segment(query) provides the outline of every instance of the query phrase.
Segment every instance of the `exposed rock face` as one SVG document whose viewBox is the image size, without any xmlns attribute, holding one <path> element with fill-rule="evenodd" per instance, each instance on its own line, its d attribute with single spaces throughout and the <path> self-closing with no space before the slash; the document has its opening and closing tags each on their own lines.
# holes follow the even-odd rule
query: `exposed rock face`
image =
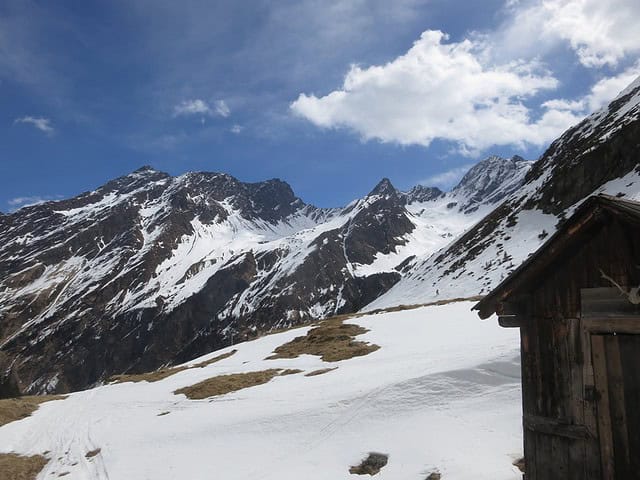
<svg viewBox="0 0 640 480">
<path fill-rule="evenodd" d="M 491 158 L 473 168 L 453 191 L 459 191 L 471 186 L 473 191 L 482 192 L 481 198 L 495 200 L 498 195 L 506 200 L 444 250 L 414 260 L 402 281 L 366 308 L 373 309 L 408 302 L 429 302 L 437 299 L 461 297 L 486 293 L 537 249 L 578 204 L 591 194 L 603 192 L 614 195 L 640 199 L 640 77 L 626 89 L 607 107 L 590 116 L 557 139 L 531 168 L 523 170 L 524 181 L 513 188 L 493 188 L 492 193 L 483 192 L 484 186 L 496 185 L 489 174 L 474 171 L 486 162 L 488 171 L 518 172 L 518 165 L 524 164 L 517 158 L 512 159 L 513 165 L 506 165 L 499 160 Z"/>
<path fill-rule="evenodd" d="M 519 180 L 508 166 L 514 161 L 493 159 L 491 182 L 478 181 L 450 194 L 428 186 L 401 193 L 385 178 L 368 195 L 341 209 L 323 209 L 304 204 L 281 179 L 249 184 L 220 173 L 189 173 L 175 178 L 147 166 L 74 198 L 22 208 L 14 213 L 0 216 L 0 394 L 65 392 L 90 386 L 114 374 L 147 371 L 167 364 L 182 362 L 209 351 L 281 327 L 309 322 L 317 318 L 361 309 L 397 283 L 416 257 L 436 250 L 479 219 L 476 209 L 490 210 L 496 191 Z M 482 193 L 473 191 L 480 184 Z M 475 173 L 483 178 L 482 168 Z"/>
</svg>

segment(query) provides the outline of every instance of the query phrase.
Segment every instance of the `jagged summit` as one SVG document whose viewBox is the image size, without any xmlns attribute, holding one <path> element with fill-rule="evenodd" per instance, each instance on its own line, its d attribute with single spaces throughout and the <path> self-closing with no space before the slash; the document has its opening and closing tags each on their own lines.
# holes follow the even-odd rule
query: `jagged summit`
<svg viewBox="0 0 640 480">
<path fill-rule="evenodd" d="M 417 185 L 405 193 L 408 203 L 420 202 L 419 203 L 430 201 L 438 198 L 445 194 L 443 191 L 436 187 L 432 187 L 420 185 Z"/>
<path fill-rule="evenodd" d="M 398 194 L 398 192 L 389 179 L 385 177 L 380 181 L 368 195 L 369 196 L 380 195 L 385 196 L 394 195 L 394 196 Z"/>
<path fill-rule="evenodd" d="M 368 308 L 381 308 L 404 303 L 424 303 L 444 298 L 451 298 L 485 293 L 491 290 L 545 241 L 585 198 L 593 194 L 605 193 L 614 196 L 636 199 L 640 197 L 640 79 L 639 77 L 607 106 L 570 128 L 545 151 L 538 161 L 529 168 L 518 156 L 508 160 L 492 157 L 474 167 L 454 190 L 460 194 L 469 189 L 479 191 L 496 184 L 495 173 L 502 172 L 515 178 L 526 171 L 522 181 L 514 183 L 517 187 L 507 189 L 500 187 L 487 197 L 491 202 L 506 194 L 501 202 L 473 227 L 445 249 L 415 260 L 410 271 L 388 292 L 371 304 Z"/>
<path fill-rule="evenodd" d="M 458 184 L 453 188 L 452 192 L 467 199 L 463 208 L 475 208 L 478 204 L 497 203 L 515 191 L 523 182 L 526 174 L 535 162 L 525 160 L 518 156 L 514 156 L 509 159 L 493 155 L 475 165 L 466 173 Z"/>
<path fill-rule="evenodd" d="M 397 191 L 388 178 L 382 179 L 370 194 L 344 208 L 324 209 L 305 204 L 285 181 L 278 179 L 247 183 L 223 173 L 193 172 L 174 177 L 147 166 L 72 199 L 56 201 L 0 218 L 0 318 L 12 318 L 0 331 L 0 394 L 60 392 L 83 388 L 116 373 L 153 370 L 157 366 L 184 361 L 238 339 L 250 338 L 274 328 L 306 323 L 321 317 L 359 310 L 395 285 L 416 256 L 436 251 L 479 219 L 479 212 L 448 208 L 451 203 L 466 201 L 464 197 L 444 194 L 437 188 L 418 186 L 405 193 Z M 105 356 L 104 342 L 110 344 L 110 356 Z M 81 363 L 87 368 L 74 368 Z"/>
</svg>

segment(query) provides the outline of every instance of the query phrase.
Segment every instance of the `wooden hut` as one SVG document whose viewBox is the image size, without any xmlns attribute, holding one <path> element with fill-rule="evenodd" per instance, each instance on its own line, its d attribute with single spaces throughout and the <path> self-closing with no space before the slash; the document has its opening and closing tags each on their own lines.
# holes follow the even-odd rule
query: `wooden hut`
<svg viewBox="0 0 640 480">
<path fill-rule="evenodd" d="M 497 312 L 500 326 L 520 328 L 521 348 L 525 474 L 526 480 L 604 479 L 631 480 L 640 478 L 640 295 L 640 203 L 599 195 L 587 199 L 546 243 L 497 287 L 474 307 L 483 319 Z"/>
</svg>

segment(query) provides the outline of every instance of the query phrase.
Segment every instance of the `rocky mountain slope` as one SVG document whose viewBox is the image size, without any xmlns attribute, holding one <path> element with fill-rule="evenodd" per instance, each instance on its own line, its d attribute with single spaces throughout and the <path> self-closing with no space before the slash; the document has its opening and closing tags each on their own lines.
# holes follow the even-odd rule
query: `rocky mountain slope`
<svg viewBox="0 0 640 480">
<path fill-rule="evenodd" d="M 306 204 L 280 179 L 250 184 L 220 173 L 189 173 L 175 178 L 147 166 L 72 199 L 31 206 L 0 218 L 0 396 L 28 393 L 62 392 L 86 387 L 117 373 L 147 371 L 168 364 L 185 361 L 217 348 L 273 330 L 363 308 L 399 281 L 412 261 L 440 249 L 489 212 L 506 195 L 519 187 L 531 164 L 517 157 L 507 160 L 492 156 L 472 169 L 451 193 L 420 186 L 401 193 L 385 178 L 368 195 L 341 209 L 321 209 Z"/>
<path fill-rule="evenodd" d="M 603 193 L 640 199 L 640 77 L 608 105 L 570 129 L 554 142 L 526 174 L 523 184 L 516 189 L 505 193 L 505 201 L 453 243 L 435 253 L 418 258 L 408 267 L 406 276 L 391 289 L 369 305 L 367 309 L 383 308 L 394 305 L 428 302 L 440 298 L 464 297 L 488 292 L 531 253 L 536 250 L 557 227 L 584 199 L 592 194 Z"/>
</svg>

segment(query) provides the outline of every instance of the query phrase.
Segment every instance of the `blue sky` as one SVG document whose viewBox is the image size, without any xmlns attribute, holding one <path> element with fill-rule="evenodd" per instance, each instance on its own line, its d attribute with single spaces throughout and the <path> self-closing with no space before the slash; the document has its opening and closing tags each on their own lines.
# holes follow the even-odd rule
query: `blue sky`
<svg viewBox="0 0 640 480">
<path fill-rule="evenodd" d="M 213 1 L 115 0 L 108 2 L 4 0 L 0 5 L 0 210 L 7 212 L 34 201 L 72 196 L 147 164 L 173 174 L 202 170 L 227 172 L 246 182 L 276 177 L 286 180 L 305 201 L 322 206 L 338 206 L 366 193 L 384 176 L 404 190 L 420 182 L 449 188 L 465 167 L 491 154 L 520 155 L 533 160 L 566 128 L 613 97 L 639 74 L 637 32 L 640 4 L 637 0 L 537 0 L 279 0 Z"/>
</svg>

